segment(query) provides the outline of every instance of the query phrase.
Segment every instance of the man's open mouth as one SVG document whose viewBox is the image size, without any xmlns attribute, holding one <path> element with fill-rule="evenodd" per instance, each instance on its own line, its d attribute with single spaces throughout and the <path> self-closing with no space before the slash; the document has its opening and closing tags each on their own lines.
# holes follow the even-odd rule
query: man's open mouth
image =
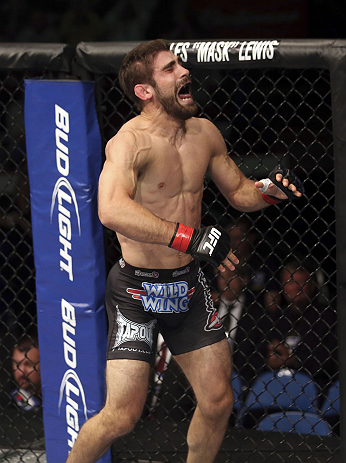
<svg viewBox="0 0 346 463">
<path fill-rule="evenodd" d="M 191 82 L 188 82 L 188 83 L 182 86 L 178 92 L 178 95 L 179 99 L 184 100 L 188 100 L 192 98 L 191 93 Z"/>
</svg>

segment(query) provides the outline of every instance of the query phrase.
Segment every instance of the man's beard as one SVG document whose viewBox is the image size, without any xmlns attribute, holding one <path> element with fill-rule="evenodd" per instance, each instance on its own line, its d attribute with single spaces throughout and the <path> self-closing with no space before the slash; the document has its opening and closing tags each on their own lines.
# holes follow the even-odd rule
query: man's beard
<svg viewBox="0 0 346 463">
<path fill-rule="evenodd" d="M 170 96 L 166 96 L 162 95 L 157 87 L 155 88 L 158 102 L 159 101 L 164 109 L 168 115 L 180 120 L 186 120 L 196 115 L 198 111 L 198 107 L 196 103 L 192 100 L 192 102 L 188 104 L 184 105 L 180 105 L 174 95 Z"/>
</svg>

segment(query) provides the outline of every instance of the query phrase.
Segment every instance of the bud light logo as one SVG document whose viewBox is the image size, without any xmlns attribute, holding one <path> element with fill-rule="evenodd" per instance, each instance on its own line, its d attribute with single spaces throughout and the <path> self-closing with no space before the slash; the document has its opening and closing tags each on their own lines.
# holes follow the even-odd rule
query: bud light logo
<svg viewBox="0 0 346 463">
<path fill-rule="evenodd" d="M 77 352 L 75 339 L 77 323 L 74 306 L 64 299 L 61 299 L 62 330 L 63 338 L 63 347 L 65 364 L 68 368 L 65 372 L 60 385 L 59 402 L 58 407 L 60 412 L 64 396 L 66 400 L 65 410 L 68 438 L 68 446 L 72 448 L 77 437 L 80 427 L 78 413 L 79 409 L 83 410 L 85 419 L 87 421 L 87 410 L 86 399 L 83 386 L 76 371 L 77 365 Z"/>
<path fill-rule="evenodd" d="M 79 212 L 76 195 L 70 183 L 67 178 L 69 174 L 69 149 L 68 145 L 70 128 L 69 117 L 69 113 L 59 106 L 55 104 L 55 122 L 56 126 L 55 130 L 56 152 L 56 166 L 59 174 L 63 176 L 57 180 L 54 187 L 52 197 L 50 215 L 51 224 L 55 205 L 57 203 L 60 251 L 60 269 L 67 272 L 70 281 L 73 281 L 73 269 L 71 252 L 72 250 L 72 244 L 71 205 L 77 220 L 78 230 L 79 235 L 81 235 L 81 228 Z"/>
<path fill-rule="evenodd" d="M 70 437 L 67 442 L 69 447 L 72 448 L 77 438 L 80 427 L 78 415 L 79 403 L 81 404 L 85 419 L 88 420 L 86 400 L 83 386 L 77 374 L 74 370 L 70 369 L 65 372 L 65 373 L 60 386 L 59 401 L 59 414 L 60 412 L 64 395 L 66 399 L 66 416 L 67 432 Z"/>
</svg>

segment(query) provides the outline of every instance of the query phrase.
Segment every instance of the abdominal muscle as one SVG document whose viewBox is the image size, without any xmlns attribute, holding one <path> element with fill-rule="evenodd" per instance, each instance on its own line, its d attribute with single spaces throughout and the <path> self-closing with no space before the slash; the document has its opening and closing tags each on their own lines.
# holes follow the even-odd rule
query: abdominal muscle
<svg viewBox="0 0 346 463">
<path fill-rule="evenodd" d="M 128 238 L 118 233 L 117 235 L 122 251 L 122 256 L 128 264 L 142 268 L 153 269 L 163 269 L 178 268 L 189 264 L 193 259 L 191 255 L 180 252 L 170 248 L 166 245 L 136 241 Z M 150 210 L 157 216 L 170 222 L 178 222 L 196 228 L 200 227 L 201 215 L 201 206 L 195 206 L 201 203 L 201 196 L 202 192 L 195 194 L 182 194 L 173 199 L 163 198 L 154 205 L 143 204 L 143 206 Z"/>
</svg>

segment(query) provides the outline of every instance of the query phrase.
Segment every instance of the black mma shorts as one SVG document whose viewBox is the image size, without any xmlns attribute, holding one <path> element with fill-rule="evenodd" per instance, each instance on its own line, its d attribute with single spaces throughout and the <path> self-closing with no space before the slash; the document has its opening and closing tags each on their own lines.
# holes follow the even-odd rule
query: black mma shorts
<svg viewBox="0 0 346 463">
<path fill-rule="evenodd" d="M 164 338 L 167 346 L 173 355 L 177 355 L 198 349 L 217 342 L 225 338 L 222 322 L 214 306 L 209 288 L 205 277 L 198 264 L 194 260 L 186 266 L 176 269 L 146 269 L 133 267 L 121 259 L 112 268 L 107 279 L 106 294 L 106 305 L 109 323 L 107 354 L 107 359 L 134 359 L 152 362 L 156 353 L 156 337 L 159 330 Z"/>
</svg>

